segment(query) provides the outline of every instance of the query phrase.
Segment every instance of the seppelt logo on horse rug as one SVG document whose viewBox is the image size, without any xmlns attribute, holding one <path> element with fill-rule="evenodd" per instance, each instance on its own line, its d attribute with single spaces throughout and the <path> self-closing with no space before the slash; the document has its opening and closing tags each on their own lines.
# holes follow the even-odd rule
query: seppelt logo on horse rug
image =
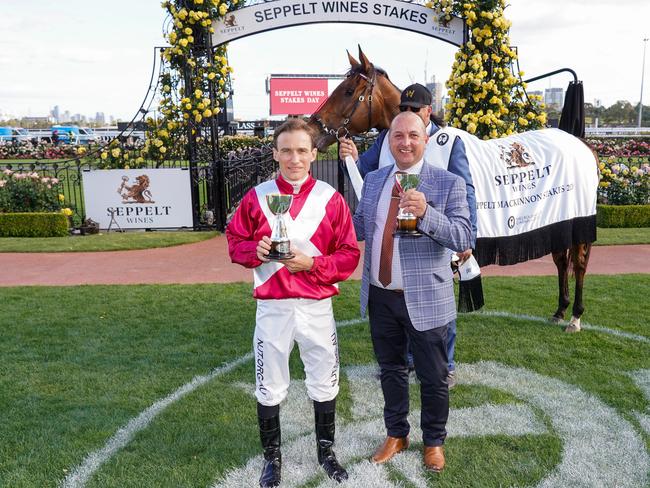
<svg viewBox="0 0 650 488">
<path fill-rule="evenodd" d="M 460 138 L 465 146 L 476 195 L 477 219 L 477 259 L 481 265 L 495 263 L 510 264 L 542 256 L 577 243 L 594 241 L 596 237 L 596 197 L 599 176 L 596 161 L 590 149 L 578 139 L 558 129 L 548 129 L 528 132 L 491 140 L 482 140 L 462 130 L 447 127 L 433 134 L 436 144 L 428 144 L 425 159 L 431 163 L 447 161 L 456 138 Z"/>
<path fill-rule="evenodd" d="M 99 223 L 101 229 L 108 228 L 113 217 L 121 228 L 176 228 L 193 226 L 191 200 L 190 175 L 187 169 L 168 169 L 99 170 L 83 172 L 83 182 L 86 216 Z"/>
</svg>

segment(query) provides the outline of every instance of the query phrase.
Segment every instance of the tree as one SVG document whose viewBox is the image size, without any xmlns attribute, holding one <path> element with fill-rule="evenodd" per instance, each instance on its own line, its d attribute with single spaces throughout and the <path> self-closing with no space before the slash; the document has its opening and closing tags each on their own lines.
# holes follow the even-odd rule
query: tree
<svg viewBox="0 0 650 488">
<path fill-rule="evenodd" d="M 603 111 L 604 122 L 608 125 L 617 126 L 632 126 L 636 125 L 636 117 L 638 117 L 638 113 L 629 101 L 624 100 L 620 100 L 615 103 Z"/>
<path fill-rule="evenodd" d="M 469 31 L 468 41 L 462 45 L 456 54 L 450 77 L 446 84 L 450 99 L 446 109 L 447 122 L 452 126 L 461 128 L 484 139 L 495 138 L 526 130 L 542 128 L 546 122 L 546 115 L 538 97 L 527 96 L 520 73 L 514 73 L 514 64 L 518 55 L 510 45 L 508 33 L 511 22 L 502 15 L 506 5 L 505 0 L 481 0 L 464 2 L 456 0 L 435 0 L 427 4 L 437 12 L 442 23 L 448 22 L 453 14 L 464 17 Z"/>
</svg>

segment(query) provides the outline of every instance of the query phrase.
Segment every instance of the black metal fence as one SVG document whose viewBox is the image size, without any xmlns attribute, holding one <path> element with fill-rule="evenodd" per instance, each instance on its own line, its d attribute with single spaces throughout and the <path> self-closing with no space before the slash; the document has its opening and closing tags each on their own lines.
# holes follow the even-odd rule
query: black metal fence
<svg viewBox="0 0 650 488">
<path fill-rule="evenodd" d="M 148 161 L 143 169 L 164 168 L 190 168 L 193 187 L 195 191 L 194 203 L 195 229 L 206 229 L 215 228 L 223 230 L 219 222 L 226 223 L 236 208 L 246 192 L 258 184 L 275 176 L 278 168 L 277 163 L 273 160 L 271 146 L 267 145 L 224 154 L 216 164 L 206 161 L 197 161 L 192 169 L 187 160 Z M 83 172 L 97 169 L 100 161 L 78 160 L 61 162 L 25 161 L 12 160 L 11 162 L 0 162 L 0 171 L 6 168 L 18 172 L 36 172 L 40 175 L 59 179 L 66 206 L 73 210 L 73 222 L 78 227 L 86 217 L 83 189 Z M 357 199 L 340 162 L 327 154 L 320 154 L 312 166 L 312 176 L 326 182 L 342 193 L 352 212 L 356 209 Z M 221 198 L 226 202 L 224 215 L 217 215 Z M 358 139 L 357 143 L 360 153 L 368 143 Z M 219 164 L 223 172 L 223 183 L 219 183 Z"/>
</svg>

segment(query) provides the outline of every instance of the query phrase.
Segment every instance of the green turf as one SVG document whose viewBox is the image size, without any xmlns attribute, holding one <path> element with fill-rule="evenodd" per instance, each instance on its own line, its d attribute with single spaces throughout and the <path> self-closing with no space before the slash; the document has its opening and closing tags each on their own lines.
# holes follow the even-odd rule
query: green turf
<svg viewBox="0 0 650 488">
<path fill-rule="evenodd" d="M 249 283 L 225 285 L 101 286 L 0 288 L 0 392 L 0 487 L 57 487 L 66 474 L 144 410 L 199 375 L 250 352 L 255 306 Z M 242 465 L 259 452 L 254 400 L 233 383 L 253 383 L 252 361 L 203 385 L 171 405 L 98 469 L 87 487 L 209 487 L 227 471 Z M 457 360 L 461 365 L 486 360 L 523 368 L 572 384 L 595 396 L 633 422 L 633 412 L 645 412 L 649 403 L 625 373 L 650 367 L 650 344 L 591 330 L 574 335 L 564 334 L 559 326 L 524 319 L 467 314 L 458 318 Z M 562 458 L 562 443 L 551 429 L 547 434 L 521 437 L 450 438 L 447 443 L 448 469 L 440 476 L 431 476 L 431 486 L 528 486 L 537 484 Z M 646 299 L 650 281 L 649 275 L 601 276 L 589 275 L 586 284 L 583 322 L 649 337 Z M 546 317 L 552 314 L 556 301 L 555 277 L 508 278 L 484 278 L 487 310 Z M 367 322 L 339 329 L 341 366 L 374 364 Z M 517 401 L 511 394 L 495 389 L 461 384 L 451 392 L 451 409 Z M 342 295 L 334 300 L 337 321 L 358 318 L 358 281 L 341 284 Z M 340 423 L 351 421 L 348 380 L 344 375 L 339 399 Z M 290 363 L 293 378 L 305 377 L 295 351 Z M 418 408 L 417 393 L 412 391 L 413 407 Z M 650 437 L 645 435 L 646 448 L 650 448 Z"/>
<path fill-rule="evenodd" d="M 650 228 L 597 228 L 597 240 L 593 245 L 620 245 L 643 244 L 650 244 Z"/>
<path fill-rule="evenodd" d="M 83 236 L 76 235 L 63 237 L 41 238 L 0 238 L 0 252 L 86 252 L 131 250 L 167 247 L 198 242 L 214 237 L 217 232 L 201 232 L 183 231 L 171 232 L 157 231 L 155 232 L 114 232 Z"/>
</svg>

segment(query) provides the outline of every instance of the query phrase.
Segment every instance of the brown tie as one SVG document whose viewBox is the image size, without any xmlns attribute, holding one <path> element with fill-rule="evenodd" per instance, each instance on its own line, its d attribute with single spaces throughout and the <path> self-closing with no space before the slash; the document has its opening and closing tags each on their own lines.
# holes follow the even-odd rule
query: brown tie
<svg viewBox="0 0 650 488">
<path fill-rule="evenodd" d="M 379 281 L 385 288 L 392 282 L 392 267 L 393 249 L 394 241 L 393 234 L 397 225 L 396 217 L 397 219 L 399 200 L 399 190 L 395 181 L 392 189 L 390 205 L 388 211 L 383 233 L 380 258 L 379 277 Z M 402 174 L 405 172 L 399 171 L 395 174 Z"/>
</svg>

